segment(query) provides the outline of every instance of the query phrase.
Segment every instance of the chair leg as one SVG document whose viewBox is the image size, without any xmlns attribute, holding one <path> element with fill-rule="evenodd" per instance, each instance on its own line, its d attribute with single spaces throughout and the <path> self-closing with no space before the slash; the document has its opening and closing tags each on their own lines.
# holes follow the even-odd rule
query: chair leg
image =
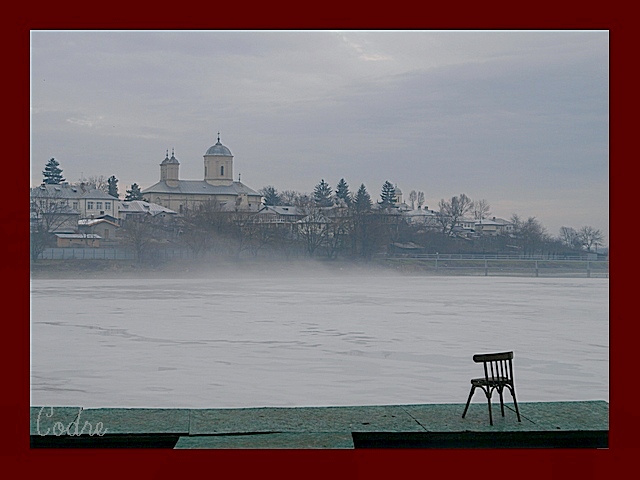
<svg viewBox="0 0 640 480">
<path fill-rule="evenodd" d="M 487 397 L 489 413 L 490 425 L 493 426 L 492 414 L 491 401 L 491 393 L 487 393 L 486 395 Z"/>
<path fill-rule="evenodd" d="M 462 415 L 462 418 L 465 418 L 469 405 L 475 391 L 476 386 L 474 385 L 473 384 L 466 404 L 464 411 Z"/>
<path fill-rule="evenodd" d="M 501 413 L 504 418 L 505 415 L 504 406 L 503 389 L 500 389 L 498 390 L 500 399 Z"/>
<path fill-rule="evenodd" d="M 521 422 L 521 418 L 519 412 L 518 404 L 517 403 L 515 391 L 515 387 L 513 387 L 510 391 L 510 392 L 512 395 L 516 412 L 517 416 L 518 422 Z"/>
</svg>

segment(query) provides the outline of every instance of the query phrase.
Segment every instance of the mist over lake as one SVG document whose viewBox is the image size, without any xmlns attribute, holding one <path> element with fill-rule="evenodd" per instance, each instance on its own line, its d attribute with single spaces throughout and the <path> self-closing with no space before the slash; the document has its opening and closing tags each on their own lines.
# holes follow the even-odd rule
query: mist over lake
<svg viewBox="0 0 640 480">
<path fill-rule="evenodd" d="M 201 408 L 402 404 L 425 403 L 465 403 L 471 378 L 482 375 L 482 366 L 473 363 L 472 354 L 513 350 L 517 401 L 608 400 L 609 394 L 609 279 L 601 278 L 460 277 L 401 274 L 386 270 L 329 270 L 311 267 L 289 270 L 264 268 L 239 272 L 228 269 L 169 278 L 31 278 L 31 404 L 94 407 L 168 407 Z M 483 394 L 477 393 L 473 401 L 485 402 Z"/>
</svg>

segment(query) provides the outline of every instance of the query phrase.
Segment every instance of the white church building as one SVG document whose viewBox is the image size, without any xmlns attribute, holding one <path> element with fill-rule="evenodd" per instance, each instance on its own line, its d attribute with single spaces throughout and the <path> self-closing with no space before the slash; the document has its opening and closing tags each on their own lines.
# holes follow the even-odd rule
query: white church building
<svg viewBox="0 0 640 480">
<path fill-rule="evenodd" d="M 233 156 L 230 150 L 220 142 L 219 132 L 217 143 L 208 148 L 204 156 L 204 175 L 203 180 L 179 180 L 179 169 L 180 163 L 173 153 L 170 158 L 167 151 L 165 159 L 160 163 L 160 181 L 141 191 L 147 201 L 161 205 L 180 214 L 201 204 L 213 200 L 219 203 L 222 209 L 230 211 L 257 211 L 261 208 L 262 195 L 240 182 L 233 180 Z"/>
</svg>

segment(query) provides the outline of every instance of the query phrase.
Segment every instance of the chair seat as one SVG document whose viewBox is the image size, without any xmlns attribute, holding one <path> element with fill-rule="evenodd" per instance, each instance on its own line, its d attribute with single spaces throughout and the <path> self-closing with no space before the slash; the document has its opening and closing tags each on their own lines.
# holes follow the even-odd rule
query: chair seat
<svg viewBox="0 0 640 480">
<path fill-rule="evenodd" d="M 497 378 L 486 380 L 488 379 L 484 378 L 479 378 L 471 379 L 471 384 L 477 386 L 493 386 L 505 384 L 511 382 L 509 378 L 505 377 L 495 377 Z"/>
</svg>

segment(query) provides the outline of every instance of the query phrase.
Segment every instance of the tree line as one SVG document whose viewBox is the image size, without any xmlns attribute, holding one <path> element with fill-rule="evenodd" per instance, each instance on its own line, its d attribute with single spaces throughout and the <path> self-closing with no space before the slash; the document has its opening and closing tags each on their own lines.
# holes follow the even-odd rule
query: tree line
<svg viewBox="0 0 640 480">
<path fill-rule="evenodd" d="M 108 177 L 102 175 L 92 175 L 88 177 L 83 176 L 73 185 L 84 185 L 88 187 L 103 191 L 115 198 L 119 200 L 118 180 L 114 174 Z M 62 174 L 63 171 L 59 163 L 55 158 L 51 158 L 46 164 L 42 173 L 43 177 L 42 185 L 59 185 L 66 181 Z M 140 188 L 137 183 L 133 183 L 126 191 L 124 201 L 143 200 L 143 196 Z"/>
<path fill-rule="evenodd" d="M 354 194 L 345 179 L 341 178 L 334 189 L 322 178 L 310 194 L 291 190 L 278 191 L 272 184 L 259 189 L 264 206 L 289 206 L 295 208 L 296 215 L 289 221 L 271 222 L 263 215 L 235 209 L 231 211 L 215 200 L 186 206 L 182 214 L 173 220 L 143 216 L 122 223 L 121 240 L 137 252 L 140 259 L 157 247 L 168 246 L 187 248 L 196 256 L 219 254 L 238 256 L 245 254 L 255 257 L 262 255 L 299 256 L 337 258 L 370 258 L 375 254 L 408 244 L 424 253 L 484 253 L 534 255 L 563 255 L 596 249 L 603 243 L 604 237 L 601 231 L 589 226 L 579 228 L 563 227 L 557 237 L 552 237 L 535 217 L 523 218 L 514 213 L 509 219 L 510 227 L 508 234 L 470 237 L 461 230 L 460 221 L 471 216 L 476 220 L 488 219 L 491 214 L 491 207 L 486 199 L 473 200 L 463 193 L 439 201 L 437 210 L 429 211 L 428 222 L 411 222 L 399 208 L 395 185 L 387 180 L 383 184 L 375 202 L 362 182 Z M 82 183 L 105 191 L 117 199 L 117 177 L 94 176 L 81 179 Z M 43 184 L 54 184 L 64 182 L 58 162 L 52 158 L 43 170 Z M 413 190 L 408 197 L 412 210 L 425 204 L 424 193 Z M 135 182 L 127 192 L 125 200 L 144 199 Z M 41 212 L 44 217 L 53 217 L 55 212 Z"/>
<path fill-rule="evenodd" d="M 135 229 L 134 244 L 147 247 L 154 239 L 164 236 L 165 240 L 189 249 L 195 256 L 217 255 L 240 256 L 322 257 L 332 259 L 370 259 L 374 254 L 401 250 L 405 245 L 423 253 L 453 253 L 547 255 L 551 257 L 577 254 L 601 244 L 603 237 L 599 231 L 589 226 L 576 230 L 563 226 L 563 232 L 576 232 L 571 238 L 552 237 L 535 217 L 523 218 L 514 213 L 509 220 L 511 231 L 501 235 L 468 237 L 459 230 L 460 220 L 470 215 L 477 220 L 487 219 L 491 215 L 490 204 L 484 199 L 475 201 L 463 194 L 440 200 L 437 210 L 430 213 L 430 223 L 410 222 L 398 207 L 395 186 L 389 181 L 384 181 L 378 198 L 374 201 L 363 183 L 353 194 L 343 177 L 337 184 L 335 190 L 322 178 L 311 194 L 289 190 L 280 192 L 271 184 L 259 190 L 264 199 L 264 206 L 287 207 L 289 213 L 294 212 L 291 220 L 274 221 L 264 214 L 239 210 L 228 210 L 216 200 L 186 206 L 182 215 L 169 224 L 148 218 L 144 219 L 146 231 L 142 229 L 140 220 L 128 235 Z"/>
</svg>

